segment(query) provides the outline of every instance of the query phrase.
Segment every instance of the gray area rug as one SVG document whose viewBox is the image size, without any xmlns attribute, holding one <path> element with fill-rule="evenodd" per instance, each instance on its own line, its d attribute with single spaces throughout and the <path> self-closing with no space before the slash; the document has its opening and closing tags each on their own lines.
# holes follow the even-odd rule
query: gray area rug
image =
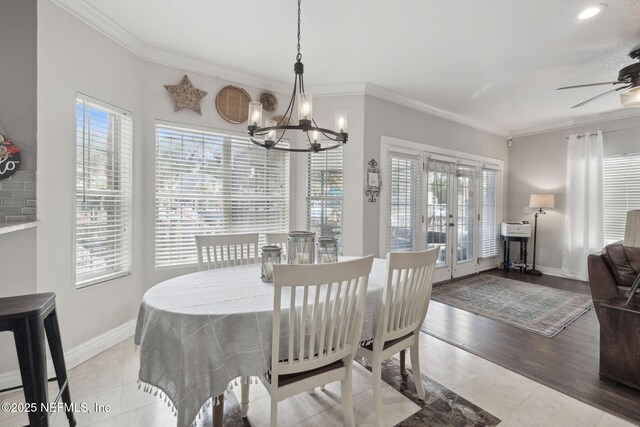
<svg viewBox="0 0 640 427">
<path fill-rule="evenodd" d="M 446 284 L 434 286 L 432 296 L 434 300 L 477 314 L 509 324 L 551 338 L 590 309 L 593 306 L 591 296 L 583 295 L 539 285 L 488 275 L 480 275 L 474 277 Z"/>
</svg>

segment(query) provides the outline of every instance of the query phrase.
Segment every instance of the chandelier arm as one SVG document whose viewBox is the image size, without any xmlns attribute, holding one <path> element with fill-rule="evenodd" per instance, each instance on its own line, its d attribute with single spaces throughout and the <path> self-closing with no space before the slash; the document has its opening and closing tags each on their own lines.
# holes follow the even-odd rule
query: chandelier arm
<svg viewBox="0 0 640 427">
<path fill-rule="evenodd" d="M 294 83 L 293 92 L 292 96 L 286 110 L 285 111 L 282 118 L 279 120 L 278 125 L 279 126 L 287 115 L 288 114 L 289 115 L 288 119 L 289 119 L 287 124 L 290 124 L 291 119 L 291 115 L 293 111 L 293 107 L 295 102 L 295 96 L 297 88 L 297 82 L 294 78 Z"/>
<path fill-rule="evenodd" d="M 310 153 L 315 152 L 326 151 L 342 147 L 344 144 L 336 144 L 316 149 L 310 148 L 301 149 L 293 148 L 279 147 L 275 146 L 271 147 L 268 147 L 262 143 L 259 142 L 250 137 L 252 143 L 263 148 L 280 151 L 291 152 L 306 152 Z"/>
</svg>

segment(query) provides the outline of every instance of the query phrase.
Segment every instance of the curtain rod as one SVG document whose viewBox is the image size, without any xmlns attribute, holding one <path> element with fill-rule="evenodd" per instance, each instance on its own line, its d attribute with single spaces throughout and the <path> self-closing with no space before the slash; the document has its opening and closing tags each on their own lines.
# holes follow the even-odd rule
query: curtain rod
<svg viewBox="0 0 640 427">
<path fill-rule="evenodd" d="M 638 129 L 640 129 L 640 127 L 630 127 L 632 128 L 627 128 L 623 129 L 608 131 L 604 131 L 601 133 L 606 134 L 620 132 Z M 593 136 L 597 136 L 597 133 L 591 133 L 588 135 Z M 580 139 L 584 137 L 584 135 L 578 135 L 577 138 Z M 569 135 L 565 138 L 568 140 L 569 139 Z"/>
</svg>

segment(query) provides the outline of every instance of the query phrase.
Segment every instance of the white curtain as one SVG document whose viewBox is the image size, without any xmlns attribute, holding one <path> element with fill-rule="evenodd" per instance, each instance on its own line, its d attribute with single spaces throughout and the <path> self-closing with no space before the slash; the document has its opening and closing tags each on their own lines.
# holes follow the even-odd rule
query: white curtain
<svg viewBox="0 0 640 427">
<path fill-rule="evenodd" d="M 562 268 L 564 274 L 587 281 L 587 255 L 601 250 L 603 246 L 603 192 L 602 188 L 603 144 L 602 132 L 598 131 L 597 136 L 593 137 L 588 133 L 584 136 L 570 135 L 567 150 L 567 173 L 565 231 L 564 246 Z"/>
</svg>

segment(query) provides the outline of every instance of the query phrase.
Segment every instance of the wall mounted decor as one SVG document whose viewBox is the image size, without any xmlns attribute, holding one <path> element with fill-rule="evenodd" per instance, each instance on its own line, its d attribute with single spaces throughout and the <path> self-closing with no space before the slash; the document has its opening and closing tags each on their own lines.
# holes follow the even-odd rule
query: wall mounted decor
<svg viewBox="0 0 640 427">
<path fill-rule="evenodd" d="M 244 89 L 230 85 L 221 89 L 218 93 L 215 101 L 217 110 L 221 117 L 229 123 L 238 124 L 246 122 L 248 117 L 248 106 L 251 101 L 251 97 Z"/>
<path fill-rule="evenodd" d="M 185 74 L 177 85 L 164 85 L 164 86 L 172 97 L 174 104 L 174 112 L 177 112 L 186 109 L 190 110 L 202 115 L 200 104 L 202 99 L 208 94 L 208 92 L 198 89 L 193 85 L 187 75 Z"/>
<path fill-rule="evenodd" d="M 14 145 L 13 142 L 0 133 L 0 180 L 8 178 L 16 172 L 19 168 L 21 160 L 20 153 L 20 148 Z"/>
<path fill-rule="evenodd" d="M 366 190 L 365 194 L 369 197 L 368 201 L 372 203 L 376 202 L 378 197 L 379 197 L 381 185 L 380 169 L 378 168 L 378 164 L 376 160 L 372 158 L 368 163 L 369 167 L 367 168 L 366 175 Z"/>
<path fill-rule="evenodd" d="M 263 92 L 259 98 L 259 102 L 262 104 L 264 111 L 273 112 L 277 110 L 278 102 L 277 98 L 274 94 L 267 92 Z"/>
</svg>

